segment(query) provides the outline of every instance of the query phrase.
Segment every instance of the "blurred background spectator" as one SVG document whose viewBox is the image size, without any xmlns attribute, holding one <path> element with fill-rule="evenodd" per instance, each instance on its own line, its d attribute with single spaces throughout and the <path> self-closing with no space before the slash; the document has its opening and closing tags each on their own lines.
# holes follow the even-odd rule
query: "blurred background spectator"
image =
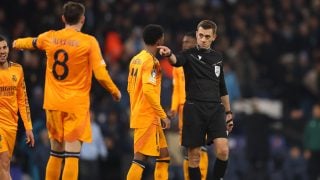
<svg viewBox="0 0 320 180">
<path fill-rule="evenodd" d="M 234 109 L 235 119 L 235 128 L 230 137 L 230 145 L 231 149 L 230 166 L 227 172 L 227 179 L 235 180 L 248 179 L 302 179 L 319 177 L 320 169 L 319 150 L 319 130 L 315 130 L 319 118 L 317 114 L 312 115 L 312 106 L 320 100 L 320 0 L 314 0 L 185 0 L 140 1 L 130 0 L 82 0 L 86 7 L 86 22 L 83 31 L 93 35 L 98 39 L 111 75 L 123 93 L 123 100 L 119 103 L 114 105 L 110 95 L 94 82 L 92 89 L 92 110 L 96 117 L 96 122 L 102 133 L 104 146 L 108 149 L 108 157 L 99 163 L 101 171 L 101 179 L 117 180 L 125 177 L 132 155 L 132 137 L 129 128 L 129 100 L 126 92 L 128 64 L 132 56 L 142 49 L 141 30 L 148 23 L 159 23 L 165 28 L 166 45 L 175 50 L 180 49 L 181 39 L 184 33 L 192 30 L 201 19 L 211 19 L 218 24 L 218 35 L 213 47 L 222 52 L 224 56 L 227 86 L 230 93 L 233 105 L 238 104 Z M 34 51 L 29 52 L 13 51 L 10 55 L 12 60 L 22 64 L 24 68 L 36 138 L 36 147 L 31 150 L 24 147 L 23 131 L 19 130 L 12 171 L 14 179 L 29 178 L 42 180 L 48 147 L 45 135 L 45 117 L 42 109 L 45 59 L 43 53 Z M 60 29 L 63 25 L 60 19 L 62 4 L 66 1 L 52 0 L 0 0 L 0 32 L 10 40 L 20 37 L 33 36 L 50 29 Z M 172 88 L 170 70 L 165 59 L 160 61 L 164 68 L 161 101 L 164 107 L 169 107 Z M 181 179 L 179 173 L 179 159 L 172 165 L 173 174 L 170 179 Z M 250 105 L 253 98 L 259 98 L 256 109 Z M 145 177 L 153 177 L 147 169 Z M 172 133 L 178 133 L 173 126 Z"/>
</svg>

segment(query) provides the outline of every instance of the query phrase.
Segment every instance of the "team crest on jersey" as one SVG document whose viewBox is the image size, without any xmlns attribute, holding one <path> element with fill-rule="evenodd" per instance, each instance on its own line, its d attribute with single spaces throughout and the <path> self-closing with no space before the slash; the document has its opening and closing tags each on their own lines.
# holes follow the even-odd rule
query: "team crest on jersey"
<svg viewBox="0 0 320 180">
<path fill-rule="evenodd" d="M 219 66 L 215 66 L 215 74 L 218 78 L 220 75 L 221 67 Z"/>
<path fill-rule="evenodd" d="M 12 75 L 12 81 L 16 82 L 17 80 L 17 79 L 16 75 Z"/>
</svg>

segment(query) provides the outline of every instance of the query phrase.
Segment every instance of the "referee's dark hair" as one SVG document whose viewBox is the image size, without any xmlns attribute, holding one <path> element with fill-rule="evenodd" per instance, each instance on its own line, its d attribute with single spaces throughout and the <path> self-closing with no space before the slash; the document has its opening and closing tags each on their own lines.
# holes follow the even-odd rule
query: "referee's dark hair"
<svg viewBox="0 0 320 180">
<path fill-rule="evenodd" d="M 204 29 L 211 29 L 213 30 L 213 34 L 215 34 L 217 31 L 217 26 L 213 21 L 209 20 L 202 20 L 197 26 L 197 30 L 201 27 Z"/>
<path fill-rule="evenodd" d="M 154 24 L 148 24 L 143 30 L 143 39 L 145 44 L 148 45 L 155 45 L 160 38 L 164 35 L 164 31 L 162 27 L 160 25 Z"/>
</svg>

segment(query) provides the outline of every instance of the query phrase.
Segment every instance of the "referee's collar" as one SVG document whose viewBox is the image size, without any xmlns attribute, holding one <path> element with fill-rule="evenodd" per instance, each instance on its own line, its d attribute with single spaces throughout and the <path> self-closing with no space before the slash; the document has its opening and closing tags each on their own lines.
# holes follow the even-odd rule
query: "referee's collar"
<svg viewBox="0 0 320 180">
<path fill-rule="evenodd" d="M 204 53 L 208 53 L 213 51 L 213 49 L 209 48 L 207 49 L 198 47 L 200 46 L 198 45 L 196 45 L 196 48 L 199 52 Z"/>
</svg>

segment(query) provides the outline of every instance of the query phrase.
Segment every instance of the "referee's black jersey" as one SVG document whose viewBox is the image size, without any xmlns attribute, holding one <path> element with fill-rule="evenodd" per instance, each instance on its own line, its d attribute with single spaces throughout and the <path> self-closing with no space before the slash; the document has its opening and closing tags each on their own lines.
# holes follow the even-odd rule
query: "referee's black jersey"
<svg viewBox="0 0 320 180">
<path fill-rule="evenodd" d="M 222 55 L 216 51 L 211 49 L 203 49 L 196 47 L 181 52 L 176 54 L 177 63 L 172 66 L 180 67 L 178 66 L 183 66 L 185 77 L 186 100 L 191 100 L 209 102 L 222 102 L 220 97 L 228 94 L 227 89 L 225 83 L 223 70 Z"/>
</svg>

